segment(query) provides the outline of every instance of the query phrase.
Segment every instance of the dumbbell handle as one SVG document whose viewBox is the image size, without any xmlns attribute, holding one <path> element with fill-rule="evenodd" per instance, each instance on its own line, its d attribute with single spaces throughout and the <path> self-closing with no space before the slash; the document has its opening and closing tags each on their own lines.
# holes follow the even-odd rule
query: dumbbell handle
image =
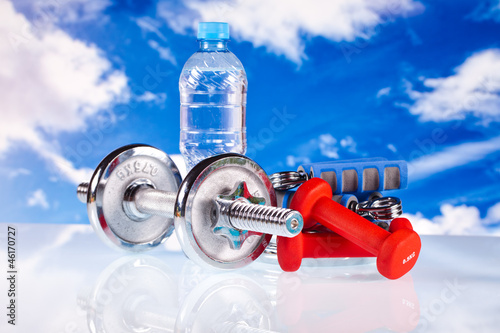
<svg viewBox="0 0 500 333">
<path fill-rule="evenodd" d="M 174 212 L 177 193 L 175 192 L 162 191 L 154 189 L 148 186 L 131 186 L 127 191 L 124 200 L 124 207 L 127 214 L 133 218 L 138 218 L 145 217 L 148 215 L 158 215 L 170 218 L 174 218 Z M 79 200 L 83 203 L 87 203 L 87 195 L 89 187 L 89 183 L 81 183 L 77 189 L 77 195 Z"/>
<path fill-rule="evenodd" d="M 159 215 L 164 216 L 168 218 L 174 218 L 174 212 L 177 193 L 173 192 L 162 191 L 153 189 L 139 189 L 135 194 L 133 198 L 133 202 L 135 206 L 140 212 L 152 215 Z"/>
<path fill-rule="evenodd" d="M 368 221 L 352 211 L 344 207 L 338 203 L 327 198 L 320 198 L 316 203 L 312 212 L 312 217 L 326 227 L 342 236 L 352 242 L 358 243 L 359 246 L 376 255 L 377 255 L 385 239 L 391 235 L 389 232 Z M 359 242 L 360 239 L 364 240 L 360 245 Z"/>
<path fill-rule="evenodd" d="M 80 183 L 77 188 L 77 197 L 81 203 L 87 203 L 87 199 L 89 187 L 89 183 L 85 182 L 81 183 Z"/>
<path fill-rule="evenodd" d="M 135 327 L 135 325 L 152 329 L 156 332 L 174 332 L 178 314 L 182 309 L 177 310 L 169 309 L 158 309 L 153 306 L 149 306 L 145 305 L 131 313 L 131 318 L 128 318 Z M 228 332 L 255 333 L 277 333 L 274 331 L 269 330 L 256 328 L 246 325 L 246 323 L 230 321 L 226 321 L 217 325 L 216 324 L 217 331 Z M 87 300 L 83 299 L 83 309 L 90 312 L 92 308 L 91 308 Z"/>
<path fill-rule="evenodd" d="M 135 314 L 138 323 L 145 325 L 149 329 L 153 328 L 155 332 L 174 332 L 178 313 L 174 313 L 167 315 L 158 313 L 151 311 L 146 311 L 142 310 Z M 277 332 L 264 329 L 255 328 L 250 326 L 243 322 L 226 321 L 212 327 L 212 331 L 217 332 L 232 333 L 236 332 L 241 333 L 277 333 Z"/>
<path fill-rule="evenodd" d="M 220 213 L 227 216 L 227 220 L 233 228 L 286 237 L 295 237 L 302 229 L 303 221 L 299 212 L 288 209 L 256 204 L 236 200 L 229 205 L 226 210 Z M 173 219 L 177 193 L 157 190 L 147 185 L 141 184 L 135 185 L 130 185 L 125 194 L 123 207 L 125 212 L 130 218 L 139 220 L 144 219 L 151 215 L 160 215 Z M 89 183 L 81 183 L 77 189 L 78 200 L 86 204 L 88 195 Z"/>
<path fill-rule="evenodd" d="M 332 258 L 355 257 L 357 258 L 362 257 L 373 257 L 374 255 L 342 237 L 334 233 L 309 233 L 303 232 L 302 234 L 296 237 L 302 237 L 303 249 L 302 258 Z M 286 253 L 280 253 L 278 250 L 278 255 L 286 255 Z"/>
</svg>

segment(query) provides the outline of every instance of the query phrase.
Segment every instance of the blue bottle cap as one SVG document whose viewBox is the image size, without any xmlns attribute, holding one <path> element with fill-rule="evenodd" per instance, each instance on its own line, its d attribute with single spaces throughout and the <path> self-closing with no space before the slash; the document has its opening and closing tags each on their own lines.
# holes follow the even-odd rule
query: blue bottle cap
<svg viewBox="0 0 500 333">
<path fill-rule="evenodd" d="M 200 39 L 229 39 L 229 27 L 228 23 L 222 22 L 200 22 L 198 25 L 198 32 L 197 37 L 200 41 Z"/>
</svg>

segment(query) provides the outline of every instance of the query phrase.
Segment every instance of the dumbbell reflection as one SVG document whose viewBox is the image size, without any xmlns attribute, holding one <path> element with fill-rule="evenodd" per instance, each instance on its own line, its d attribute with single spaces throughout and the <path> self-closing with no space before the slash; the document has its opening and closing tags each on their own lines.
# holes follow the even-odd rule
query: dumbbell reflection
<svg viewBox="0 0 500 333">
<path fill-rule="evenodd" d="M 236 274 L 202 274 L 203 281 L 198 280 L 194 275 L 181 278 L 193 282 L 185 296 L 179 297 L 179 280 L 161 260 L 147 256 L 133 256 L 119 259 L 107 267 L 101 274 L 91 291 L 78 299 L 78 304 L 86 312 L 89 331 L 94 333 L 113 332 L 239 332 L 273 332 L 275 320 L 272 315 L 274 308 L 267 293 L 251 278 Z M 190 268 L 184 272 L 192 272 Z"/>
<path fill-rule="evenodd" d="M 87 314 L 87 321 L 89 329 L 92 333 L 117 332 L 144 332 L 154 328 L 156 332 L 171 332 L 175 323 L 175 319 L 179 306 L 177 280 L 168 267 L 161 260 L 148 256 L 133 256 L 120 258 L 108 266 L 100 275 L 92 290 L 78 299 L 78 304 Z"/>
<path fill-rule="evenodd" d="M 209 277 L 194 288 L 185 299 L 181 308 L 175 328 L 177 332 L 275 332 L 276 320 L 274 314 L 274 308 L 268 293 L 251 278 L 238 274 L 217 274 Z"/>
<path fill-rule="evenodd" d="M 288 332 L 324 332 L 334 330 L 340 332 L 369 332 L 381 328 L 399 332 L 409 332 L 416 328 L 420 314 L 419 301 L 413 285 L 413 281 L 410 274 L 396 281 L 389 281 L 373 275 L 367 275 L 328 277 L 319 278 L 295 273 L 283 273 L 278 283 L 278 296 L 277 309 L 279 320 L 288 327 Z"/>
<path fill-rule="evenodd" d="M 381 328 L 390 329 L 399 332 L 406 332 L 415 328 L 419 314 L 419 304 L 410 274 L 396 281 L 385 280 L 377 274 L 372 265 L 351 266 L 348 274 L 344 267 L 305 267 L 299 273 L 282 273 L 276 264 L 256 263 L 254 268 L 246 268 L 241 274 L 221 273 L 202 269 L 190 261 L 186 262 L 179 276 L 175 275 L 163 261 L 149 256 L 133 256 L 119 259 L 105 269 L 87 295 L 79 299 L 79 305 L 86 311 L 89 330 L 94 333 L 113 332 L 317 332 L 329 331 L 334 327 L 340 332 L 366 332 Z"/>
</svg>

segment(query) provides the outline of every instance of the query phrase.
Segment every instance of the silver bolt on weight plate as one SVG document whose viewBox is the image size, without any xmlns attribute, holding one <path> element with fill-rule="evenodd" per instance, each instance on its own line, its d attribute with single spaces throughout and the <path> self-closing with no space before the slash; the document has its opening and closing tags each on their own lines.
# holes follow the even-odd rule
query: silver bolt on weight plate
<svg viewBox="0 0 500 333">
<path fill-rule="evenodd" d="M 224 268 L 234 268 L 241 267 L 255 260 L 264 250 L 273 234 L 289 237 L 295 236 L 302 230 L 303 222 L 301 214 L 289 209 L 270 207 L 276 204 L 275 192 L 264 170 L 250 159 L 239 154 L 222 154 L 204 160 L 191 170 L 177 192 L 180 177 L 176 166 L 166 154 L 151 146 L 133 145 L 120 148 L 107 156 L 100 164 L 90 182 L 79 184 L 77 191 L 78 198 L 88 204 L 89 219 L 97 233 L 109 244 L 134 251 L 146 250 L 159 244 L 172 233 L 172 217 L 175 221 L 177 235 L 186 254 L 199 264 Z"/>
</svg>

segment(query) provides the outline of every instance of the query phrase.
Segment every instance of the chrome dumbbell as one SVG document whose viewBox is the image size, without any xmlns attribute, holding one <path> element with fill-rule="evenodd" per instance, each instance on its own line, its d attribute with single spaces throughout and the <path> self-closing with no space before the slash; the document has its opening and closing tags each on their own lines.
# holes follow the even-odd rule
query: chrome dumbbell
<svg viewBox="0 0 500 333">
<path fill-rule="evenodd" d="M 264 170 L 249 158 L 236 154 L 224 154 L 211 157 L 201 162 L 192 169 L 181 184 L 178 170 L 168 155 L 153 147 L 142 145 L 131 145 L 115 150 L 102 161 L 89 182 L 80 185 L 77 192 L 80 200 L 88 204 L 88 213 L 91 224 L 104 241 L 113 246 L 134 251 L 146 250 L 159 244 L 170 236 L 175 226 L 177 236 L 186 255 L 201 265 L 230 269 L 244 266 L 253 261 L 262 253 L 273 235 L 293 237 L 302 230 L 303 222 L 301 214 L 290 209 L 276 208 L 275 192 Z"/>
</svg>

